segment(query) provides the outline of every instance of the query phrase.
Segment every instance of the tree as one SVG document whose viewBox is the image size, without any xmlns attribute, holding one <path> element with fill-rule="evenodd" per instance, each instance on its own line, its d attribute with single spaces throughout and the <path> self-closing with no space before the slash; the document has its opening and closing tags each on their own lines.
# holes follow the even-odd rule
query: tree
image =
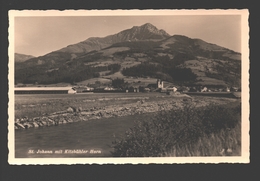
<svg viewBox="0 0 260 181">
<path fill-rule="evenodd" d="M 116 88 L 120 88 L 124 87 L 125 84 L 124 79 L 123 79 L 115 78 L 117 79 L 113 79 L 112 82 L 112 86 Z"/>
</svg>

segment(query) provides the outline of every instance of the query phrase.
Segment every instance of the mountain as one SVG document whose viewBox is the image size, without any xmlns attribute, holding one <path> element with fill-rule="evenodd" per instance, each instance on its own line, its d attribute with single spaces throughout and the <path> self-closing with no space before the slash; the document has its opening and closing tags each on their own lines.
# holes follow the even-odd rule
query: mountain
<svg viewBox="0 0 260 181">
<path fill-rule="evenodd" d="M 34 58 L 34 56 L 28 55 L 17 53 L 15 53 L 15 62 L 23 62 L 32 58 Z"/>
<path fill-rule="evenodd" d="M 96 51 L 110 46 L 113 44 L 128 41 L 157 41 L 162 40 L 171 36 L 163 30 L 158 29 L 150 23 L 147 23 L 141 26 L 135 26 L 130 29 L 124 30 L 116 34 L 107 36 L 102 38 L 98 37 L 91 37 L 84 41 L 80 42 L 76 44 L 70 45 L 59 50 L 46 54 L 46 55 L 35 58 L 28 62 L 26 66 L 33 66 L 42 64 L 46 64 L 50 65 L 59 64 L 68 60 L 72 60 L 81 55 L 92 51 Z"/>
<path fill-rule="evenodd" d="M 35 82 L 48 84 L 49 83 L 67 82 L 74 83 L 93 78 L 101 77 L 112 79 L 118 77 L 125 78 L 129 76 L 138 77 L 150 77 L 159 78 L 170 82 L 189 83 L 206 85 L 210 84 L 229 85 L 239 85 L 241 81 L 241 54 L 220 46 L 206 42 L 200 39 L 194 39 L 181 35 L 175 35 L 171 36 L 163 30 L 158 29 L 149 22 L 141 26 L 136 26 L 118 33 L 101 38 L 97 37 L 91 38 L 77 44 L 71 45 L 43 56 L 33 58 L 22 63 L 17 64 L 15 68 L 16 73 L 15 77 L 16 83 L 33 83 Z"/>
<path fill-rule="evenodd" d="M 168 37 L 170 37 L 170 35 L 163 30 L 158 30 L 156 27 L 149 23 L 147 23 L 141 26 L 135 26 L 130 29 L 125 30 L 113 35 L 111 35 L 101 38 L 97 37 L 93 37 L 86 40 L 77 44 L 67 46 L 67 47 L 63 48 L 57 51 L 59 52 L 63 52 L 76 53 L 74 54 L 81 53 L 86 53 L 95 50 L 99 50 L 109 46 L 116 43 L 128 41 L 152 40 L 156 41 L 164 39 Z"/>
</svg>

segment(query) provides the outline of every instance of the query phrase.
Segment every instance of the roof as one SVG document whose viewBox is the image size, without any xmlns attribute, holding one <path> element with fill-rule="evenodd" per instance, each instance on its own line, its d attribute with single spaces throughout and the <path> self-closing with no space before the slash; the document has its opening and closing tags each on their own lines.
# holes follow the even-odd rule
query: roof
<svg viewBox="0 0 260 181">
<path fill-rule="evenodd" d="M 17 87 L 13 89 L 16 91 L 18 90 L 23 91 L 34 91 L 38 90 L 36 91 L 45 90 L 70 90 L 73 88 L 71 87 Z"/>
</svg>

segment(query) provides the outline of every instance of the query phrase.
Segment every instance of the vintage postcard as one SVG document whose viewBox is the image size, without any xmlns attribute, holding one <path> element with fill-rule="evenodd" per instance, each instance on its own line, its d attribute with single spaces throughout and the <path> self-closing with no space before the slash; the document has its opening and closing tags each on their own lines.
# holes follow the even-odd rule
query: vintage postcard
<svg viewBox="0 0 260 181">
<path fill-rule="evenodd" d="M 249 14 L 248 9 L 210 10 L 149 10 L 67 10 L 63 11 L 53 10 L 9 10 L 9 73 L 8 134 L 9 164 L 19 165 L 24 164 L 130 164 L 213 163 L 249 163 L 250 150 L 249 135 L 249 28 L 248 20 Z"/>
</svg>

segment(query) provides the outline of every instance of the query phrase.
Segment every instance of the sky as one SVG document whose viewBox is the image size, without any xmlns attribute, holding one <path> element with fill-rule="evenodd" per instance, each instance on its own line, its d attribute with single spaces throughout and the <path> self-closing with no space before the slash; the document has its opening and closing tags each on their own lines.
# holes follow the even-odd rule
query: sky
<svg viewBox="0 0 260 181">
<path fill-rule="evenodd" d="M 193 38 L 198 38 L 210 43 L 216 44 L 228 48 L 237 52 L 241 52 L 241 15 L 176 15 L 164 16 L 160 15 L 154 16 L 147 16 L 55 16 L 43 16 L 15 17 L 14 22 L 14 38 L 15 52 L 28 55 L 39 56 L 55 51 L 72 44 L 78 43 L 92 37 L 103 37 L 117 33 L 126 29 L 130 29 L 134 26 L 139 26 L 147 23 L 151 23 L 159 29 L 162 29 L 171 35 L 184 35 Z"/>
</svg>

